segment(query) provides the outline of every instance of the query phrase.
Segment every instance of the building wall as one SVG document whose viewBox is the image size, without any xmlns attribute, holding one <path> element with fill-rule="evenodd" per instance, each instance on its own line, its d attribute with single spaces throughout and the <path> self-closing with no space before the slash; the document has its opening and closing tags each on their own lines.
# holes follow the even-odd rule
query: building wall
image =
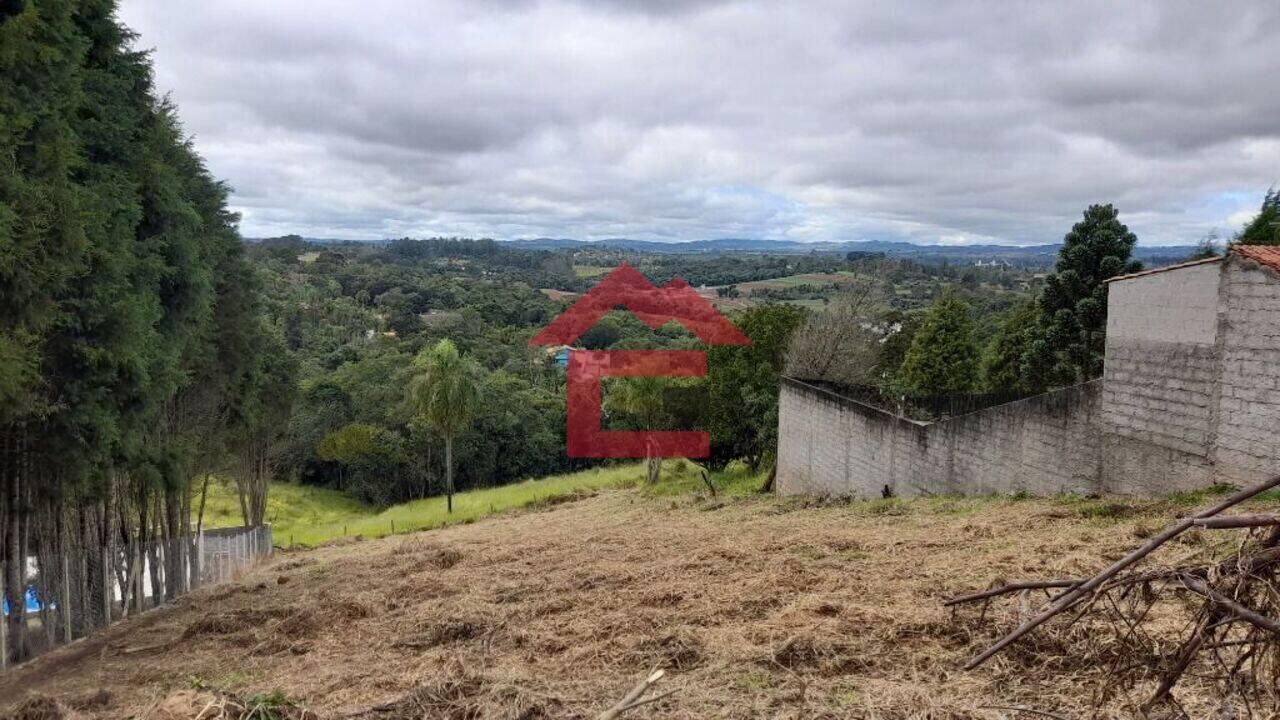
<svg viewBox="0 0 1280 720">
<path fill-rule="evenodd" d="M 1102 420 L 1106 434 L 1204 458 L 1210 455 L 1218 364 L 1217 337 L 1221 263 L 1211 263 L 1132 278 L 1110 284 Z"/>
<path fill-rule="evenodd" d="M 1219 410 L 1217 414 L 1214 460 L 1219 481 L 1240 484 L 1260 480 L 1280 473 L 1280 273 L 1245 259 L 1232 256 L 1224 271 L 1224 320 L 1220 332 L 1221 376 Z"/>
<path fill-rule="evenodd" d="M 911 421 L 800 381 L 784 379 L 780 396 L 779 451 L 777 485 L 782 494 L 815 494 L 867 498 L 881 497 L 887 490 L 895 496 L 1028 492 L 1038 494 L 1097 490 L 1102 441 L 1096 425 L 1102 385 L 1096 382 L 932 423 Z"/>
</svg>

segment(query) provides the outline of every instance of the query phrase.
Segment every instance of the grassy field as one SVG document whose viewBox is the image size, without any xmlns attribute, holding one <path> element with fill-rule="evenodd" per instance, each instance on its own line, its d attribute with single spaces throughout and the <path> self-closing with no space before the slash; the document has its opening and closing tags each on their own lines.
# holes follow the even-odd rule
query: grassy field
<svg viewBox="0 0 1280 720">
<path fill-rule="evenodd" d="M 590 278 L 602 276 L 616 268 L 612 267 L 591 266 L 581 265 L 575 265 L 573 269 L 576 276 L 580 278 Z"/>
<path fill-rule="evenodd" d="M 644 471 L 639 465 L 629 464 L 531 480 L 505 486 L 455 493 L 453 513 L 448 514 L 445 497 L 433 497 L 380 509 L 364 505 L 337 491 L 313 487 L 283 484 L 273 486 L 269 497 L 267 519 L 272 524 L 275 543 L 282 546 L 299 545 L 312 546 L 344 536 L 380 537 L 390 534 L 441 527 L 447 525 L 470 522 L 488 515 L 571 496 L 587 494 L 604 488 L 629 486 L 640 482 Z M 210 487 L 205 519 L 206 528 L 240 525 L 241 517 L 234 486 L 215 484 Z M 666 476 L 683 487 L 695 481 L 701 483 L 689 467 L 679 478 L 669 472 Z"/>
<path fill-rule="evenodd" d="M 524 481 L 520 483 L 459 493 L 454 496 L 454 513 L 448 514 L 445 497 L 433 497 L 380 509 L 364 505 L 336 490 L 288 484 L 274 484 L 269 495 L 267 519 L 272 525 L 275 543 L 282 546 L 301 545 L 312 546 L 345 536 L 380 537 L 391 534 L 470 522 L 491 514 L 593 492 L 606 488 L 640 485 L 644 469 L 637 463 Z M 644 495 L 657 497 L 707 491 L 697 465 L 678 460 L 665 463 L 661 483 L 643 489 Z M 205 517 L 206 528 L 235 526 L 241 524 L 241 513 L 233 485 L 212 484 L 210 488 Z M 764 476 L 737 465 L 711 476 L 719 494 L 739 497 L 756 491 Z"/>
<path fill-rule="evenodd" d="M 312 527 L 324 527 L 357 521 L 377 514 L 375 510 L 338 491 L 317 487 L 286 484 L 272 485 L 268 498 L 267 520 L 273 525 L 275 540 L 278 544 L 288 544 L 288 536 Z M 243 522 L 234 485 L 215 482 L 210 485 L 204 520 L 205 527 L 212 528 L 237 526 Z"/>
</svg>

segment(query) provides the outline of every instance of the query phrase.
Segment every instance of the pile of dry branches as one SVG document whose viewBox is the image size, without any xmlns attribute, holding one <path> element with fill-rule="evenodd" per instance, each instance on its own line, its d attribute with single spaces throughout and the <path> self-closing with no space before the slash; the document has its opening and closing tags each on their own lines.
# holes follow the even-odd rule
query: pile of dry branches
<svg viewBox="0 0 1280 720">
<path fill-rule="evenodd" d="M 1051 627 L 1064 651 L 1089 657 L 1088 670 L 1099 678 L 1093 690 L 1096 707 L 1114 704 L 1118 697 L 1128 700 L 1122 704 L 1145 715 L 1197 715 L 1179 702 L 1173 690 L 1181 684 L 1195 683 L 1200 694 L 1208 687 L 1218 699 L 1223 716 L 1273 716 L 1280 707 L 1280 597 L 1276 581 L 1280 566 L 1280 515 L 1223 515 L 1224 511 L 1280 484 L 1280 477 L 1238 492 L 1212 507 L 1177 521 L 1093 577 L 1014 582 L 946 600 L 947 607 L 980 605 L 985 619 L 992 601 L 1018 597 L 1024 604 L 1033 592 L 1047 593 L 1045 605 L 964 665 L 973 670 L 1051 619 L 1060 618 Z M 1243 535 L 1205 546 L 1186 557 L 1137 570 L 1138 564 L 1170 541 L 1193 529 L 1243 531 Z"/>
</svg>

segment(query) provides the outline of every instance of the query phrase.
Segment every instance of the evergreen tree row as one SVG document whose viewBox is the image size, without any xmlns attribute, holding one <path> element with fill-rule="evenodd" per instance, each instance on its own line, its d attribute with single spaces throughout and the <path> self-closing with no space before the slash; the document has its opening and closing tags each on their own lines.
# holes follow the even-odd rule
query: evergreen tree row
<svg viewBox="0 0 1280 720">
<path fill-rule="evenodd" d="M 236 457 L 246 491 L 265 478 L 264 447 L 287 413 L 293 380 L 287 352 L 261 316 L 254 270 L 244 259 L 235 217 L 226 207 L 227 188 L 212 178 L 179 126 L 173 105 L 155 95 L 149 57 L 131 47 L 133 35 L 115 19 L 115 0 L 33 0 L 7 4 L 0 20 L 0 529 L 5 587 L 12 607 L 21 607 L 26 556 L 67 557 L 74 548 L 110 547 L 128 567 L 142 552 L 157 597 L 182 590 L 192 496 L 198 479 Z M 75 565 L 60 574 L 79 586 L 77 598 L 103 598 L 102 574 L 83 573 Z M 11 653 L 24 654 L 25 613 L 9 614 Z M 102 622 L 86 612 L 75 614 L 78 626 Z"/>
</svg>

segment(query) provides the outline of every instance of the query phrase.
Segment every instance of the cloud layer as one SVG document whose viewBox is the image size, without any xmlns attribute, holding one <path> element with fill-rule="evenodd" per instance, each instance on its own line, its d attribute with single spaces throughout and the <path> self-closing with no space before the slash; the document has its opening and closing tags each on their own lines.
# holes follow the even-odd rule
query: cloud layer
<svg viewBox="0 0 1280 720">
<path fill-rule="evenodd" d="M 681 239 L 752 237 L 824 240 L 901 239 L 930 243 L 1057 241 L 1090 202 L 1114 202 L 1145 244 L 1191 243 L 1212 229 L 1230 235 L 1280 176 L 1279 5 L 1269 0 L 1227 5 L 1187 2 L 1034 4 L 829 2 L 374 0 L 363 5 L 325 0 L 123 1 L 122 19 L 141 34 L 140 47 L 154 48 L 159 88 L 172 94 L 212 171 L 232 184 L 244 234 L 369 238 L 408 235 Z"/>
</svg>

